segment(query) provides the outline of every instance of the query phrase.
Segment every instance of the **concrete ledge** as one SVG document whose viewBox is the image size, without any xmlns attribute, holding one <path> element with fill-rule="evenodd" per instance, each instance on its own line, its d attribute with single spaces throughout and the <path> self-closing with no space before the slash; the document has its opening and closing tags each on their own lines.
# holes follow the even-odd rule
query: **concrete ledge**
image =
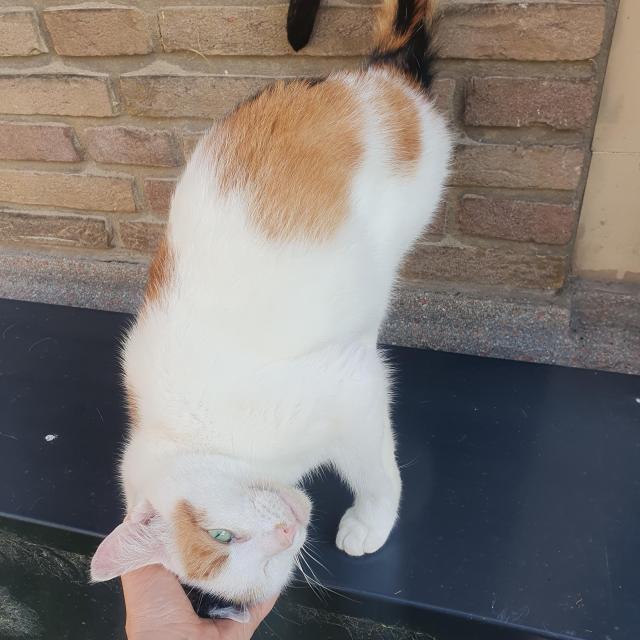
<svg viewBox="0 0 640 640">
<path fill-rule="evenodd" d="M 78 256 L 71 252 L 63 252 L 42 254 L 35 252 L 31 253 L 2 249 L 0 256 L 0 296 L 5 298 L 115 311 L 134 312 L 141 301 L 142 290 L 146 280 L 147 262 L 119 261 L 115 252 L 108 253 L 113 258 L 108 261 L 101 260 L 98 256 Z"/>
<path fill-rule="evenodd" d="M 554 362 L 560 345 L 569 330 L 570 317 L 566 299 L 555 296 L 542 297 L 506 296 L 495 291 L 463 290 L 454 285 L 440 290 L 405 286 L 398 291 L 382 334 L 382 340 L 389 343 L 461 353 L 542 362 Z"/>
<path fill-rule="evenodd" d="M 465 289 L 456 285 L 402 286 L 397 292 L 381 335 L 382 341 L 397 345 L 432 348 L 438 350 L 640 374 L 640 285 L 611 285 L 574 280 L 569 283 L 562 294 L 555 296 L 513 293 L 495 289 Z M 99 256 L 78 256 L 71 252 L 59 252 L 54 254 L 26 253 L 5 248 L 0 255 L 0 297 L 133 313 L 140 303 L 148 262 L 134 262 L 112 252 L 108 262 Z"/>
<path fill-rule="evenodd" d="M 640 285 L 611 285 L 571 280 L 561 295 L 547 297 L 529 296 L 521 292 L 511 295 L 489 290 L 467 290 L 450 287 L 446 290 L 405 287 L 398 292 L 382 334 L 382 340 L 388 343 L 462 353 L 628 373 L 640 374 Z"/>
</svg>

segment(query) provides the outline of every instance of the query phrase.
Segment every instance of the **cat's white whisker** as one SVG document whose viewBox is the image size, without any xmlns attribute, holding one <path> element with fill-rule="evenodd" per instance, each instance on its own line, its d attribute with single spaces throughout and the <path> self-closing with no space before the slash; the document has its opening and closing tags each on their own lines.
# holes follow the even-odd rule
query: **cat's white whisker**
<svg viewBox="0 0 640 640">
<path fill-rule="evenodd" d="M 304 570 L 299 561 L 299 557 L 296 557 L 295 562 L 296 565 L 311 591 L 321 600 L 324 600 L 320 590 L 318 590 L 317 586 L 323 586 L 321 585 L 314 586 L 314 582 L 307 574 Z"/>
<path fill-rule="evenodd" d="M 303 556 L 300 556 L 300 560 L 302 560 L 311 574 L 311 576 L 305 575 L 310 584 L 313 582 L 319 590 L 324 596 L 324 592 L 331 593 L 336 593 L 331 589 L 326 586 L 320 581 L 315 573 L 309 564 Z M 299 565 L 301 569 L 302 570 L 301 564 Z"/>
<path fill-rule="evenodd" d="M 329 569 L 307 548 L 307 549 L 304 548 L 300 550 L 302 553 L 306 553 L 310 560 L 314 561 L 315 562 L 323 569 L 328 573 L 331 573 Z"/>
</svg>

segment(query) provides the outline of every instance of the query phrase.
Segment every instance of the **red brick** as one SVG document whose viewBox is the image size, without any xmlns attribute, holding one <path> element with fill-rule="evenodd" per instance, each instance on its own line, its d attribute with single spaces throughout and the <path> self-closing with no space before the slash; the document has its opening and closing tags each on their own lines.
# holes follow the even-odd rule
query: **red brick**
<svg viewBox="0 0 640 640">
<path fill-rule="evenodd" d="M 273 79 L 261 77 L 239 77 L 220 75 L 196 74 L 168 74 L 148 69 L 121 76 L 120 84 L 127 111 L 134 115 L 152 117 L 179 117 L 216 118 L 222 116 L 242 100 L 269 84 Z"/>
<path fill-rule="evenodd" d="M 53 42 L 54 48 L 59 55 L 70 56 L 110 56 L 144 54 L 151 52 L 152 46 L 146 18 L 143 12 L 135 8 L 100 3 L 100 5 L 85 5 L 58 7 L 44 10 L 42 15 Z"/>
<path fill-rule="evenodd" d="M 0 201 L 22 204 L 43 205 L 93 211 L 118 211 L 129 212 L 136 211 L 133 192 L 133 179 L 129 177 L 70 173 L 0 170 Z"/>
<path fill-rule="evenodd" d="M 144 182 L 144 192 L 150 211 L 159 214 L 166 214 L 169 212 L 171 201 L 176 185 L 176 181 L 172 179 L 148 178 Z"/>
<path fill-rule="evenodd" d="M 37 71 L 32 72 L 25 70 L 25 74 L 11 73 L 0 74 L 0 113 L 9 114 L 36 114 L 103 117 L 113 115 L 115 110 L 111 100 L 109 79 L 107 75 L 79 72 L 75 73 L 48 71 Z"/>
<path fill-rule="evenodd" d="M 119 226 L 122 243 L 124 247 L 132 250 L 150 253 L 156 250 L 163 235 L 165 228 L 165 224 L 143 221 L 120 221 Z"/>
<path fill-rule="evenodd" d="M 189 158 L 193 152 L 198 143 L 204 134 L 204 132 L 194 132 L 186 131 L 182 133 L 182 142 L 183 150 L 185 158 Z"/>
<path fill-rule="evenodd" d="M 286 55 L 294 53 L 286 38 L 286 24 L 287 4 L 254 6 L 168 7 L 159 11 L 159 22 L 164 51 L 197 51 L 205 55 Z M 370 6 L 321 6 L 317 17 L 313 37 L 301 53 L 306 56 L 355 55 L 367 54 L 370 50 L 374 14 Z"/>
<path fill-rule="evenodd" d="M 456 150 L 452 183 L 456 185 L 471 185 L 510 188 L 528 188 L 574 190 L 578 185 L 585 157 L 584 150 L 580 148 L 560 146 L 522 146 L 485 144 L 487 145 L 462 145 Z"/>
<path fill-rule="evenodd" d="M 0 9 L 0 56 L 32 56 L 47 52 L 47 48 L 42 39 L 34 9 L 12 8 Z"/>
<path fill-rule="evenodd" d="M 439 56 L 446 58 L 475 59 L 479 58 L 525 60 L 580 60 L 592 58 L 598 54 L 603 40 L 605 20 L 605 7 L 601 5 L 544 3 L 534 2 L 515 2 L 453 4 L 438 30 Z"/>
<path fill-rule="evenodd" d="M 423 233 L 422 238 L 431 242 L 434 238 L 440 237 L 445 233 L 447 226 L 448 219 L 451 217 L 451 205 L 448 196 L 446 194 L 434 215 L 432 221 Z"/>
<path fill-rule="evenodd" d="M 436 212 L 432 221 L 425 232 L 425 236 L 440 236 L 444 234 L 446 227 L 448 215 L 448 204 L 444 201 Z"/>
<path fill-rule="evenodd" d="M 498 126 L 517 127 L 543 124 L 559 129 L 583 129 L 589 125 L 592 115 L 596 91 L 596 86 L 594 82 L 525 78 L 491 77 L 487 78 L 472 78 L 466 98 L 465 124 L 475 126 Z"/>
<path fill-rule="evenodd" d="M 557 290 L 563 286 L 565 275 L 565 258 L 561 256 L 539 254 L 523 253 L 503 248 L 490 248 L 470 246 L 453 246 L 419 243 L 406 262 L 401 274 L 404 279 L 412 281 L 426 281 L 430 280 L 519 287 L 536 289 Z"/>
<path fill-rule="evenodd" d="M 105 248 L 108 244 L 108 235 L 105 220 L 101 218 L 59 214 L 29 213 L 10 211 L 0 211 L 0 241 L 7 243 L 25 245 L 33 244 L 42 245 L 54 245 L 74 247 Z"/>
<path fill-rule="evenodd" d="M 87 152 L 94 160 L 104 163 L 136 164 L 171 167 L 181 165 L 183 160 L 182 153 L 174 134 L 170 131 L 124 126 L 105 126 L 85 129 Z"/>
<path fill-rule="evenodd" d="M 455 118 L 455 106 L 454 101 L 456 85 L 456 80 L 449 78 L 437 78 L 432 85 L 432 98 L 436 106 L 442 113 L 446 115 L 452 123 Z"/>
<path fill-rule="evenodd" d="M 577 216 L 576 205 L 523 200 L 508 198 L 486 197 L 478 195 L 464 195 L 458 214 L 458 226 L 463 233 L 512 240 L 560 245 L 568 243 L 572 236 Z"/>
<path fill-rule="evenodd" d="M 81 160 L 80 156 L 74 144 L 74 133 L 72 127 L 62 124 L 53 123 L 41 124 L 17 122 L 0 122 L 0 159 L 7 160 L 56 161 L 71 162 Z"/>
</svg>

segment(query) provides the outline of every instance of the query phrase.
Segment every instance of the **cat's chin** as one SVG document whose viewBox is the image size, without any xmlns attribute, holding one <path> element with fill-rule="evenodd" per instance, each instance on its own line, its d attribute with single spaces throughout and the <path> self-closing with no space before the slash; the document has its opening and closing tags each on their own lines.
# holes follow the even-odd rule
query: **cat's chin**
<svg viewBox="0 0 640 640">
<path fill-rule="evenodd" d="M 210 615 L 209 611 L 215 609 L 236 610 L 238 613 L 267 601 L 278 597 L 284 592 L 291 581 L 289 577 L 285 583 L 277 587 L 275 585 L 264 588 L 248 588 L 246 592 L 232 595 L 220 595 L 220 591 L 207 584 L 200 583 L 196 584 L 191 581 L 181 581 L 184 589 L 199 615 L 206 617 L 217 617 Z M 232 616 L 219 616 L 234 619 Z"/>
<path fill-rule="evenodd" d="M 250 570 L 240 571 L 235 569 L 227 574 L 220 575 L 216 578 L 204 581 L 191 579 L 186 576 L 178 576 L 186 591 L 192 590 L 201 596 L 205 596 L 208 602 L 221 608 L 229 607 L 239 609 L 245 609 L 280 596 L 294 580 L 296 564 L 295 558 L 299 553 L 306 539 L 306 529 L 301 528 L 292 547 L 272 557 L 262 567 L 256 566 Z"/>
</svg>

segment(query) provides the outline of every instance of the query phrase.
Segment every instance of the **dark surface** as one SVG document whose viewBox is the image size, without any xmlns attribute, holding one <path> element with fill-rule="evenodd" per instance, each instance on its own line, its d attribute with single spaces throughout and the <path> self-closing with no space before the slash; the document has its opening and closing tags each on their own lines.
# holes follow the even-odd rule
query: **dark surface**
<svg viewBox="0 0 640 640">
<path fill-rule="evenodd" d="M 425 610 L 457 613 L 458 617 L 489 620 L 564 637 L 635 640 L 640 636 L 640 404 L 640 378 L 595 372 L 406 349 L 389 349 L 397 372 L 396 424 L 405 486 L 400 523 L 382 552 L 355 560 L 337 552 L 332 543 L 339 517 L 350 501 L 347 493 L 332 477 L 314 485 L 317 551 L 330 573 L 317 573 L 322 580 L 361 601 L 380 602 L 379 611 L 402 611 L 418 620 Z M 101 534 L 115 525 L 121 514 L 113 471 L 125 424 L 118 380 L 117 343 L 128 317 L 116 314 L 0 300 L 0 512 Z M 47 443 L 46 434 L 59 435 Z"/>
<path fill-rule="evenodd" d="M 123 600 L 119 580 L 91 585 L 88 580 L 89 559 L 99 539 L 94 537 L 0 517 L 0 639 L 55 640 L 125 640 Z M 275 608 L 254 635 L 253 640 L 430 640 L 435 637 L 434 627 L 422 625 L 417 629 L 394 623 L 389 624 L 337 612 L 335 607 L 329 610 L 305 589 L 291 589 L 278 600 Z M 460 620 L 450 638 L 470 640 L 514 640 L 511 635 L 477 636 L 475 626 Z"/>
</svg>

